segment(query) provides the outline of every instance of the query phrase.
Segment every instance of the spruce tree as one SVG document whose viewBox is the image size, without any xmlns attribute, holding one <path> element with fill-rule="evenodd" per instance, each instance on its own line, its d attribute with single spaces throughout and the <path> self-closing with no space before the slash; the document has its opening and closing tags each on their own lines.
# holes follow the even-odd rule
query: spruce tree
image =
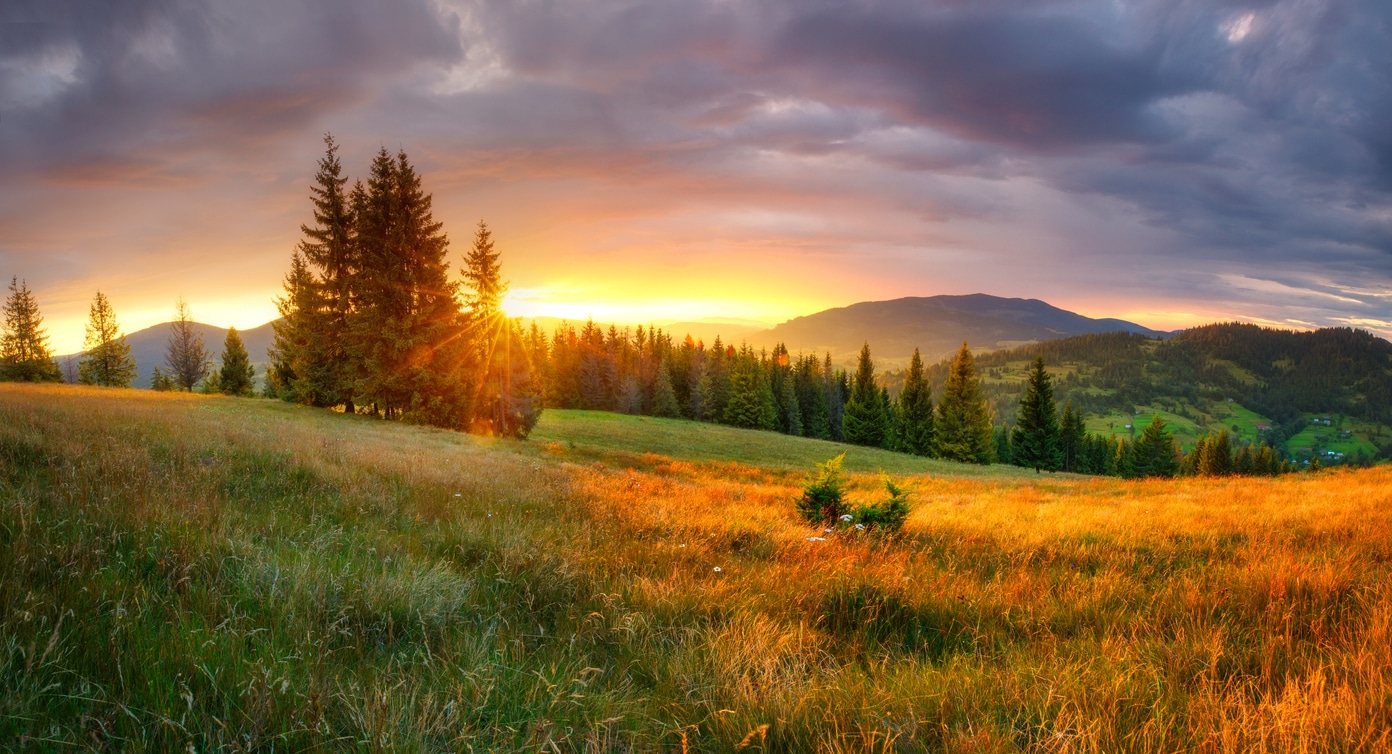
<svg viewBox="0 0 1392 754">
<path fill-rule="evenodd" d="M 1216 435 L 1209 437 L 1204 449 L 1198 460 L 1198 474 L 1205 476 L 1230 476 L 1234 471 L 1234 461 L 1232 452 L 1230 431 L 1225 428 Z"/>
<path fill-rule="evenodd" d="M 971 352 L 965 341 L 950 366 L 942 398 L 938 406 L 939 415 L 936 425 L 939 456 L 946 459 L 969 463 L 990 464 L 993 455 L 992 428 L 989 410 Z"/>
<path fill-rule="evenodd" d="M 795 381 L 804 436 L 820 439 L 831 439 L 831 434 L 826 392 L 826 381 L 822 378 L 820 361 L 815 356 L 799 357 Z"/>
<path fill-rule="evenodd" d="M 494 430 L 497 434 L 518 439 L 526 439 L 539 420 L 543 410 L 542 386 L 536 375 L 536 366 L 524 341 L 519 321 L 509 321 L 508 337 L 504 345 L 505 356 L 501 361 L 507 372 L 497 399 L 502 407 Z"/>
<path fill-rule="evenodd" d="M 352 391 L 357 401 L 371 404 L 375 415 L 457 429 L 467 428 L 471 413 L 471 389 L 475 383 L 465 316 L 456 297 L 458 287 L 449 279 L 447 255 L 448 240 L 432 213 L 432 197 L 423 190 L 420 178 L 403 151 L 393 156 L 382 148 L 372 162 L 366 188 L 353 194 L 358 269 L 355 286 L 355 306 L 349 329 L 349 349 L 357 375 Z"/>
<path fill-rule="evenodd" d="M 849 393 L 847 377 L 844 371 L 834 370 L 831 354 L 827 351 L 823 363 L 823 375 L 826 390 L 828 410 L 828 422 L 832 439 L 836 441 L 844 441 L 844 410 L 846 399 Z"/>
<path fill-rule="evenodd" d="M 314 385 L 321 384 L 320 379 L 311 376 L 310 371 L 317 369 L 311 351 L 316 333 L 320 296 L 316 282 L 300 251 L 292 253 L 291 268 L 283 280 L 284 295 L 275 300 L 280 318 L 273 323 L 273 345 L 268 353 L 270 364 L 266 374 L 266 385 L 271 397 L 278 397 L 285 401 L 314 405 L 326 405 L 327 397 L 313 392 Z"/>
<path fill-rule="evenodd" d="M 153 391 L 162 392 L 172 391 L 177 388 L 173 380 L 159 365 L 153 368 L 151 388 Z"/>
<path fill-rule="evenodd" d="M 353 387 L 354 373 L 348 346 L 349 328 L 359 265 L 354 229 L 353 208 L 337 153 L 338 147 L 331 135 L 325 135 L 325 148 L 311 189 L 315 226 L 300 225 L 304 237 L 298 249 L 308 272 L 295 310 L 299 318 L 294 326 L 305 332 L 293 360 L 292 392 L 297 401 L 316 406 L 343 406 L 346 413 L 354 412 Z"/>
<path fill-rule="evenodd" d="M 218 389 L 227 395 L 240 396 L 248 396 L 252 394 L 254 383 L 254 369 L 244 344 L 235 327 L 230 327 L 227 333 L 221 358 L 221 367 L 218 377 Z"/>
<path fill-rule="evenodd" d="M 1016 465 L 1033 469 L 1038 473 L 1042 470 L 1056 471 L 1062 467 L 1062 455 L 1060 447 L 1060 432 L 1057 417 L 1052 380 L 1045 367 L 1042 356 L 1036 358 L 1027 377 L 1025 389 L 1019 405 L 1017 423 L 1012 432 L 1011 441 L 1012 462 Z"/>
<path fill-rule="evenodd" d="M 170 334 L 166 348 L 166 364 L 169 375 L 177 388 L 191 392 L 208 373 L 211 361 L 209 354 L 191 316 L 186 302 L 180 297 L 176 304 L 175 320 L 170 323 Z"/>
<path fill-rule="evenodd" d="M 885 439 L 886 425 L 879 387 L 875 383 L 874 366 L 868 342 L 861 349 L 849 399 L 845 406 L 843 421 L 844 440 L 849 443 L 874 447 L 880 447 Z"/>
<path fill-rule="evenodd" d="M 84 384 L 111 387 L 129 387 L 136 374 L 137 365 L 131 355 L 131 350 L 119 328 L 112 308 L 108 299 L 101 291 L 97 291 L 89 312 L 89 321 L 86 327 L 84 345 L 86 349 L 79 366 L 79 380 Z"/>
<path fill-rule="evenodd" d="M 898 424 L 897 434 L 901 448 L 905 452 L 920 456 L 932 456 L 934 452 L 934 410 L 931 394 L 931 386 L 924 376 L 924 367 L 919 349 L 915 348 L 899 400 L 899 409 L 896 416 Z"/>
<path fill-rule="evenodd" d="M 761 377 L 757 362 L 741 357 L 730 367 L 729 394 L 722 418 L 723 423 L 736 427 L 756 429 L 764 428 L 764 408 L 761 396 Z"/>
<path fill-rule="evenodd" d="M 478 371 L 470 380 L 476 384 L 474 400 L 475 411 L 486 419 L 495 435 L 525 438 L 540 416 L 540 402 L 526 412 L 518 412 L 520 394 L 540 396 L 541 389 L 531 351 L 521 336 L 520 325 L 508 318 L 501 308 L 508 284 L 502 279 L 500 257 L 487 224 L 481 220 L 476 229 L 474 244 L 464 256 L 462 271 L 465 283 L 464 301 L 467 308 L 473 347 L 472 360 Z M 629 397 L 623 410 L 634 413 L 641 409 L 641 392 L 631 383 L 624 391 Z M 519 432 L 518 421 L 528 422 L 525 431 Z"/>
<path fill-rule="evenodd" d="M 674 418 L 680 416 L 680 411 L 675 391 L 673 387 L 669 362 L 665 359 L 659 363 L 654 394 L 652 415 L 660 417 Z"/>
<path fill-rule="evenodd" d="M 1082 411 L 1074 406 L 1070 400 L 1065 406 L 1060 428 L 1060 433 L 1063 470 L 1073 472 L 1086 472 L 1086 442 L 1088 437 Z"/>
<path fill-rule="evenodd" d="M 1137 477 L 1173 477 L 1177 471 L 1176 448 L 1172 437 L 1160 415 L 1156 414 L 1141 436 L 1133 445 L 1131 450 L 1130 469 L 1131 474 Z"/>
<path fill-rule="evenodd" d="M 62 380 L 61 370 L 53 358 L 36 300 L 25 282 L 15 277 L 12 281 L 4 308 L 3 329 L 0 329 L 0 379 L 8 381 L 37 382 L 58 382 Z"/>
<path fill-rule="evenodd" d="M 1008 464 L 1015 464 L 1010 428 L 1006 425 L 1001 425 L 993 429 L 994 458 L 997 463 Z"/>
</svg>

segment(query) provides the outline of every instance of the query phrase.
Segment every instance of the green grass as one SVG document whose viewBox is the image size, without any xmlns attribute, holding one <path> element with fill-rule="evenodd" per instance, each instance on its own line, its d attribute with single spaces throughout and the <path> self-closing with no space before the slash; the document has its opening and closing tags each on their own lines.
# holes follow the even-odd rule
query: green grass
<svg viewBox="0 0 1392 754">
<path fill-rule="evenodd" d="M 646 454 L 698 461 L 736 463 L 766 468 L 793 469 L 802 474 L 813 465 L 844 452 L 847 471 L 942 475 L 956 477 L 1029 477 L 1033 472 L 1006 465 L 978 466 L 923 458 L 879 449 L 690 421 L 579 410 L 546 410 L 531 436 L 532 445 L 543 451 L 548 446 L 577 455 L 614 462 L 639 463 Z"/>
<path fill-rule="evenodd" d="M 883 495 L 876 468 L 894 469 L 914 507 L 899 538 L 808 529 L 793 510 L 806 467 L 844 448 L 770 434 L 577 412 L 549 412 L 533 442 L 496 441 L 255 400 L 47 386 L 0 385 L 0 749 L 23 751 L 518 751 L 1377 752 L 1392 746 L 1392 512 L 1386 504 L 1392 469 L 1255 479 L 1131 482 L 938 464 L 852 450 L 852 501 Z"/>
</svg>

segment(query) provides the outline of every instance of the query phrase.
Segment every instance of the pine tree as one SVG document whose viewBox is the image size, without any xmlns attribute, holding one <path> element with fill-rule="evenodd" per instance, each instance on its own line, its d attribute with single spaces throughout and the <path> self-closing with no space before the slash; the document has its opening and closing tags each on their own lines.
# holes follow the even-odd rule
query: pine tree
<svg viewBox="0 0 1392 754">
<path fill-rule="evenodd" d="M 0 379 L 7 381 L 38 382 L 59 382 L 62 378 L 61 370 L 53 358 L 37 303 L 26 283 L 15 277 L 12 281 L 9 295 L 4 306 L 4 320 L 0 335 Z"/>
<path fill-rule="evenodd" d="M 229 327 L 221 357 L 221 368 L 218 375 L 218 389 L 227 395 L 240 396 L 248 396 L 252 394 L 254 383 L 254 368 L 242 340 L 235 327 Z"/>
<path fill-rule="evenodd" d="M 965 341 L 951 364 L 943 395 L 938 407 L 939 415 L 936 425 L 939 456 L 946 459 L 969 463 L 990 464 L 993 455 L 992 428 L 989 411 L 972 355 Z"/>
<path fill-rule="evenodd" d="M 661 417 L 675 418 L 680 416 L 680 410 L 672 383 L 671 372 L 668 361 L 664 359 L 659 364 L 653 402 L 653 415 Z"/>
<path fill-rule="evenodd" d="M 932 456 L 934 452 L 934 410 L 931 394 L 931 386 L 924 376 L 924 367 L 920 353 L 916 347 L 912 357 L 899 400 L 899 409 L 896 416 L 898 427 L 897 434 L 901 449 L 905 452 L 920 456 Z"/>
<path fill-rule="evenodd" d="M 822 378 L 820 362 L 813 356 L 799 357 L 795 380 L 800 414 L 803 425 L 803 434 L 808 437 L 820 439 L 831 439 L 831 434 L 826 392 L 826 381 Z"/>
<path fill-rule="evenodd" d="M 1042 470 L 1056 471 L 1062 467 L 1062 455 L 1060 447 L 1060 431 L 1058 423 L 1052 381 L 1041 356 L 1036 358 L 1028 375 L 1024 393 L 1020 402 L 1017 422 L 1011 437 L 1012 460 L 1016 465 L 1034 469 L 1038 473 Z"/>
<path fill-rule="evenodd" d="M 180 297 L 176 304 L 175 319 L 170 324 L 170 334 L 166 349 L 166 365 L 170 376 L 177 388 L 190 392 L 208 373 L 211 361 L 201 335 L 197 332 L 196 325 L 192 319 L 186 302 Z"/>
<path fill-rule="evenodd" d="M 1062 455 L 1062 469 L 1071 472 L 1086 472 L 1086 447 L 1087 433 L 1082 411 L 1069 401 L 1065 406 L 1060 426 L 1060 447 Z"/>
<path fill-rule="evenodd" d="M 1015 464 L 1011 437 L 1011 429 L 1005 425 L 1001 425 L 993 429 L 994 456 L 997 463 L 1008 464 Z"/>
<path fill-rule="evenodd" d="M 1234 472 L 1239 475 L 1250 476 L 1256 474 L 1255 457 L 1251 445 L 1244 442 L 1234 457 Z"/>
<path fill-rule="evenodd" d="M 159 365 L 153 368 L 151 390 L 159 392 L 175 391 L 176 386 L 173 380 Z"/>
<path fill-rule="evenodd" d="M 465 316 L 456 297 L 457 286 L 449 280 L 447 257 L 448 240 L 432 213 L 432 197 L 423 191 L 420 179 L 403 151 L 394 157 L 382 148 L 372 162 L 366 188 L 353 194 L 358 269 L 355 286 L 355 309 L 349 327 L 349 349 L 357 375 L 352 392 L 358 401 L 371 404 L 375 415 L 457 429 L 467 428 L 470 419 L 473 376 Z"/>
<path fill-rule="evenodd" d="M 845 372 L 834 369 L 830 353 L 826 352 L 823 364 L 823 375 L 826 390 L 828 410 L 828 421 L 832 440 L 844 442 L 844 409 L 846 400 L 849 393 L 848 382 Z"/>
<path fill-rule="evenodd" d="M 354 374 L 348 343 L 354 288 L 359 270 L 358 249 L 354 235 L 353 208 L 337 153 L 338 147 L 330 134 L 323 139 L 327 150 L 319 162 L 314 184 L 311 188 L 315 226 L 301 225 L 302 239 L 298 251 L 307 267 L 301 294 L 295 310 L 299 318 L 293 326 L 305 331 L 290 360 L 293 365 L 292 392 L 297 401 L 314 406 L 343 406 L 346 413 L 354 412 L 353 387 Z"/>
<path fill-rule="evenodd" d="M 845 442 L 879 448 L 883 444 L 886 432 L 886 423 L 879 389 L 875 383 L 874 367 L 869 346 L 866 342 L 861 349 L 849 399 L 846 404 L 843 420 Z"/>
<path fill-rule="evenodd" d="M 723 423 L 736 427 L 758 429 L 764 428 L 765 413 L 761 395 L 761 375 L 756 361 L 742 357 L 737 359 L 730 369 L 729 396 L 722 418 Z"/>
<path fill-rule="evenodd" d="M 89 321 L 86 328 L 84 346 L 87 350 L 79 364 L 79 379 L 83 384 L 110 387 L 129 387 L 136 374 L 137 365 L 131 355 L 131 350 L 119 328 L 110 302 L 103 293 L 97 291 L 89 312 Z"/>
<path fill-rule="evenodd" d="M 1198 457 L 1198 474 L 1205 476 L 1230 476 L 1234 470 L 1234 461 L 1232 452 L 1230 431 L 1225 428 L 1218 434 L 1208 438 L 1204 446 L 1204 452 Z"/>
<path fill-rule="evenodd" d="M 1137 477 L 1173 477 L 1177 471 L 1176 448 L 1172 437 L 1160 415 L 1156 414 L 1141 436 L 1133 445 L 1131 452 L 1131 474 Z"/>
<path fill-rule="evenodd" d="M 509 329 L 502 362 L 507 370 L 507 376 L 497 398 L 502 406 L 494 429 L 499 435 L 521 439 L 526 439 L 538 421 L 543 411 L 542 386 L 535 373 L 535 364 L 524 344 L 519 321 L 509 322 Z"/>
<path fill-rule="evenodd" d="M 474 244 L 464 257 L 462 270 L 466 289 L 465 298 L 473 337 L 473 362 L 479 365 L 479 373 L 472 379 L 478 384 L 474 400 L 477 411 L 486 418 L 495 435 L 525 438 L 540 416 L 540 402 L 534 407 L 534 414 L 515 410 L 519 393 L 541 395 L 531 354 L 520 335 L 520 326 L 507 318 L 501 307 L 508 286 L 501 276 L 500 252 L 496 250 L 488 225 L 481 220 L 477 226 Z M 641 410 L 641 387 L 631 381 L 624 384 L 625 405 L 619 408 L 632 414 Z M 520 418 L 530 423 L 522 433 L 515 423 Z"/>
<path fill-rule="evenodd" d="M 274 344 L 268 353 L 270 364 L 266 374 L 267 390 L 273 392 L 267 397 L 278 397 L 283 400 L 311 405 L 324 405 L 325 399 L 314 393 L 300 393 L 307 387 L 311 387 L 319 381 L 309 377 L 311 359 L 308 353 L 315 335 L 315 314 L 319 306 L 316 282 L 299 250 L 292 254 L 291 268 L 283 280 L 284 295 L 274 301 L 281 317 L 273 323 Z M 297 373 L 303 373 L 307 376 L 302 380 L 297 377 Z"/>
</svg>

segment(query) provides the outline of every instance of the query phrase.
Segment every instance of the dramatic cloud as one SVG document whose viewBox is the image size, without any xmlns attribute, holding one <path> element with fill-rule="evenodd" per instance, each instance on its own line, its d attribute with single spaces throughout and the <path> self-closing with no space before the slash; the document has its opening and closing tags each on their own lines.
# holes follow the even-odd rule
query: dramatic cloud
<svg viewBox="0 0 1392 754">
<path fill-rule="evenodd" d="M 481 216 L 497 231 L 518 312 L 637 319 L 721 316 L 780 318 L 865 299 L 975 291 L 1040 298 L 1093 315 L 1130 317 L 1159 328 L 1230 318 L 1298 326 L 1352 325 L 1392 335 L 1392 5 L 1376 0 L 937 2 L 766 0 L 389 2 L 382 0 L 217 3 L 145 0 L 121 3 L 32 2 L 0 12 L 0 271 L 29 278 L 62 345 L 76 348 L 86 303 L 98 285 L 111 294 L 129 327 L 161 321 L 180 292 L 201 319 L 248 326 L 265 320 L 307 208 L 307 184 L 324 130 L 336 133 L 350 171 L 360 172 L 377 146 L 403 147 L 419 165 L 458 247 Z"/>
</svg>

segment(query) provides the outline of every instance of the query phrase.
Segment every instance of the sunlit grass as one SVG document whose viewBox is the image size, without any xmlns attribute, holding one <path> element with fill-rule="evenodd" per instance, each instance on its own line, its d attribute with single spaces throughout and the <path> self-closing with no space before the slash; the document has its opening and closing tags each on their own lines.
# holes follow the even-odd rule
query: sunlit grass
<svg viewBox="0 0 1392 754">
<path fill-rule="evenodd" d="M 732 750 L 742 742 L 756 750 L 1115 751 L 1380 751 L 1392 746 L 1392 473 L 1385 469 L 1264 479 L 1127 482 L 966 467 L 851 449 L 851 500 L 883 495 L 876 469 L 902 476 L 916 506 L 899 539 L 833 535 L 814 543 L 792 507 L 805 471 L 845 447 L 688 423 L 550 411 L 531 442 L 492 441 L 260 401 L 6 384 L 0 391 L 0 739 L 20 749 L 231 750 Z"/>
</svg>

